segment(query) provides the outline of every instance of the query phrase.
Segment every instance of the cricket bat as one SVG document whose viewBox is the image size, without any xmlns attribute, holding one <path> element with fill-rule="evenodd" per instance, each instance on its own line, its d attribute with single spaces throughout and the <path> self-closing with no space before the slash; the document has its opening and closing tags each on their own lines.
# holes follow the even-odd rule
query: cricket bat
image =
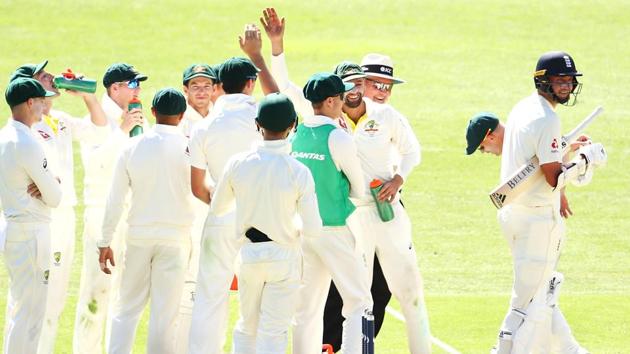
<svg viewBox="0 0 630 354">
<path fill-rule="evenodd" d="M 522 192 L 528 189 L 528 187 L 535 178 L 532 177 L 542 173 L 540 168 L 538 158 L 534 156 L 515 173 L 489 193 L 489 197 L 497 209 L 499 209 L 508 204 L 518 197 Z M 585 128 L 599 115 L 603 112 L 603 107 L 599 106 L 572 130 L 561 137 L 561 146 L 563 155 L 569 150 L 570 144 L 574 143 Z"/>
</svg>

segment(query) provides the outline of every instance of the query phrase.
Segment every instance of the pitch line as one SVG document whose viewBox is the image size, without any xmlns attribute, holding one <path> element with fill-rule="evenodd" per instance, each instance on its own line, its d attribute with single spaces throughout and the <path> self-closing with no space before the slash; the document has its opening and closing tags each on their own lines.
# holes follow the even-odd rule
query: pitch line
<svg viewBox="0 0 630 354">
<path fill-rule="evenodd" d="M 445 343 L 439 339 L 433 336 L 431 336 L 431 342 L 437 346 L 441 348 L 450 354 L 461 354 L 461 353 L 449 345 Z M 389 306 L 386 307 L 386 312 L 402 322 L 406 322 L 403 315 L 399 312 Z"/>
</svg>

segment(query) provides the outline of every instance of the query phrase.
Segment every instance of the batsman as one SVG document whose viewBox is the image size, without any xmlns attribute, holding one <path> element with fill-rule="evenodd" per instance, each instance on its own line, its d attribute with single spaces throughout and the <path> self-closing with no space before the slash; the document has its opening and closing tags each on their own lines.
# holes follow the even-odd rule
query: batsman
<svg viewBox="0 0 630 354">
<path fill-rule="evenodd" d="M 539 58 L 534 75 L 536 92 L 518 103 L 510 113 L 505 127 L 492 119 L 477 117 L 470 122 L 467 134 L 468 146 L 467 153 L 471 154 L 477 149 L 502 154 L 501 169 L 501 182 L 505 181 L 533 157 L 537 158 L 542 172 L 529 177 L 528 189 L 498 211 L 498 219 L 511 251 L 513 259 L 514 279 L 510 306 L 501 326 L 497 346 L 490 352 L 499 354 L 540 352 L 569 353 L 588 353 L 576 341 L 557 303 L 558 299 L 558 286 L 563 276 L 555 271 L 560 253 L 564 243 L 565 226 L 561 213 L 561 190 L 570 182 L 581 186 L 590 182 L 595 167 L 605 165 L 606 155 L 602 144 L 586 144 L 578 149 L 573 160 L 563 162 L 560 121 L 555 111 L 558 104 L 573 105 L 581 87 L 577 79 L 582 74 L 578 72 L 570 55 L 563 52 L 547 52 Z M 502 147 L 491 148 L 503 139 Z"/>
</svg>

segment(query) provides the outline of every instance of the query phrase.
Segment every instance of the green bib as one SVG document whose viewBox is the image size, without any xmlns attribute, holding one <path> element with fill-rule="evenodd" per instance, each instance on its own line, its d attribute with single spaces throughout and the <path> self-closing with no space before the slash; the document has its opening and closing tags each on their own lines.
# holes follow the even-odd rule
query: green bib
<svg viewBox="0 0 630 354">
<path fill-rule="evenodd" d="M 355 207 L 349 199 L 350 184 L 345 174 L 337 169 L 331 155 L 328 145 L 329 135 L 336 127 L 330 123 L 316 127 L 307 127 L 300 123 L 292 143 L 292 156 L 308 167 L 314 179 L 319 211 L 324 226 L 344 226 L 349 215 L 354 211 Z"/>
</svg>

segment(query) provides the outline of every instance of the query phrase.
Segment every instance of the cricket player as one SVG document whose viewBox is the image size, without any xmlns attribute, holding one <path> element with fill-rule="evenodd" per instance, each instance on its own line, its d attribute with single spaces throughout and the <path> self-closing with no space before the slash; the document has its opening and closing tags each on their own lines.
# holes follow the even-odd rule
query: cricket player
<svg viewBox="0 0 630 354">
<path fill-rule="evenodd" d="M 118 159 L 104 215 L 102 239 L 97 242 L 100 251 L 99 264 L 105 274 L 112 274 L 108 266 L 115 266 L 116 259 L 110 246 L 123 211 L 127 194 L 131 191 L 131 197 L 125 255 L 125 266 L 121 273 L 120 291 L 113 304 L 112 319 L 109 342 L 109 353 L 131 353 L 136 327 L 145 306 L 150 299 L 151 312 L 147 345 L 147 353 L 173 353 L 175 349 L 176 323 L 189 255 L 191 226 L 194 218 L 192 199 L 190 192 L 190 170 L 187 149 L 188 140 L 177 126 L 180 122 L 186 108 L 186 100 L 181 92 L 168 87 L 157 92 L 153 100 L 151 111 L 157 122 L 153 129 L 138 137 L 130 140 Z"/>
<path fill-rule="evenodd" d="M 209 119 L 213 103 L 212 99 L 217 75 L 213 68 L 207 64 L 192 64 L 184 70 L 182 77 L 183 91 L 187 101 L 187 107 L 179 126 L 185 136 L 190 138 L 193 128 L 205 119 Z M 191 247 L 180 308 L 177 325 L 176 353 L 184 354 L 188 352 L 188 343 L 199 261 L 199 251 L 201 236 L 208 211 L 208 205 L 195 198 L 194 203 L 195 216 L 191 233 Z"/>
<path fill-rule="evenodd" d="M 38 353 L 53 353 L 59 320 L 67 297 L 71 267 L 74 257 L 76 220 L 74 208 L 78 204 L 74 184 L 74 168 L 73 141 L 98 143 L 107 135 L 105 115 L 95 95 L 82 92 L 65 90 L 71 95 L 82 98 L 90 114 L 90 119 L 75 118 L 64 112 L 52 109 L 54 97 L 46 99 L 46 106 L 41 120 L 32 126 L 43 145 L 50 169 L 60 179 L 63 195 L 60 205 L 51 211 L 51 262 L 46 315 L 40 340 Z M 54 76 L 45 70 L 48 60 L 38 64 L 25 64 L 16 69 L 11 78 L 25 77 L 37 79 L 47 91 L 54 92 L 58 97 L 61 93 L 54 85 L 53 80 Z"/>
<path fill-rule="evenodd" d="M 503 138 L 501 169 L 501 181 L 505 181 L 533 156 L 538 158 L 542 173 L 531 177 L 535 178 L 528 190 L 498 212 L 498 219 L 514 259 L 514 280 L 509 310 L 502 323 L 497 345 L 493 353 L 529 353 L 535 349 L 540 337 L 552 331 L 566 333 L 554 347 L 554 352 L 565 353 L 586 353 L 570 334 L 570 330 L 559 308 L 548 301 L 557 301 L 557 296 L 549 296 L 548 291 L 564 241 L 565 226 L 560 213 L 560 190 L 570 181 L 576 181 L 594 167 L 605 163 L 605 155 L 600 144 L 587 145 L 579 149 L 576 157 L 569 163 L 563 163 L 561 140 L 561 123 L 555 111 L 558 104 L 569 104 L 573 95 L 573 103 L 582 86 L 576 78 L 583 75 L 577 71 L 574 60 L 569 54 L 557 51 L 543 54 L 538 61 L 534 75 L 536 92 L 518 103 L 509 114 Z"/>
<path fill-rule="evenodd" d="M 116 291 L 119 280 L 118 271 L 123 265 L 122 253 L 124 249 L 123 234 L 125 227 L 121 226 L 112 241 L 118 266 L 112 270 L 113 274 L 110 278 L 101 272 L 98 262 L 99 255 L 96 243 L 101 237 L 101 229 L 107 196 L 111 184 L 115 162 L 122 148 L 129 138 L 129 133 L 134 126 L 140 125 L 149 130 L 141 109 L 128 110 L 128 103 L 140 94 L 141 89 L 140 84 L 148 78 L 130 65 L 125 63 L 117 63 L 111 65 L 105 72 L 102 81 L 106 91 L 101 100 L 101 105 L 106 116 L 109 134 L 103 143 L 89 142 L 81 142 L 81 152 L 84 169 L 84 202 L 83 259 L 79 294 L 77 304 L 73 340 L 73 352 L 78 353 L 102 353 L 103 332 L 106 327 L 107 316 L 110 305 L 110 294 Z"/>
<path fill-rule="evenodd" d="M 354 235 L 347 226 L 347 220 L 356 208 L 350 200 L 351 196 L 360 202 L 365 202 L 367 195 L 360 164 L 352 138 L 335 124 L 335 119 L 341 115 L 344 94 L 354 88 L 352 83 L 343 83 L 340 77 L 331 73 L 318 73 L 310 77 L 303 90 L 304 96 L 311 102 L 315 115 L 304 117 L 304 123 L 299 125 L 292 144 L 292 155 L 308 167 L 313 175 L 320 213 L 324 227 L 320 237 L 303 239 L 304 265 L 304 276 L 293 332 L 293 349 L 295 353 L 311 353 L 322 352 L 323 314 L 331 278 L 337 285 L 344 303 L 343 314 L 345 318 L 342 347 L 343 353 L 357 353 L 361 352 L 362 338 L 361 319 L 364 312 L 372 307 L 369 286 L 368 274 L 361 250 Z"/>
<path fill-rule="evenodd" d="M 298 298 L 298 290 L 301 279 L 302 260 L 300 242 L 300 234 L 305 238 L 313 239 L 321 237 L 322 222 L 319 215 L 313 179 L 308 168 L 289 155 L 290 147 L 286 139 L 290 132 L 297 123 L 297 115 L 289 98 L 285 94 L 274 93 L 267 96 L 260 102 L 256 122 L 261 131 L 264 142 L 254 150 L 234 157 L 229 161 L 215 191 L 211 205 L 212 212 L 218 215 L 232 210 L 232 204 L 236 203 L 237 233 L 243 241 L 238 257 L 239 296 L 241 315 L 233 334 L 233 352 L 239 354 L 268 354 L 285 353 L 288 342 L 288 332 Z M 301 219 L 303 228 L 297 230 L 294 221 L 297 214 Z"/>
<path fill-rule="evenodd" d="M 490 153 L 494 155 L 500 156 L 502 152 L 502 147 L 504 138 L 505 126 L 496 115 L 490 112 L 480 112 L 472 117 L 469 122 L 466 133 L 467 146 L 466 151 L 467 155 L 471 155 L 478 150 L 482 153 Z M 535 349 L 545 352 L 549 351 L 549 346 L 555 350 L 559 350 L 560 343 L 573 343 L 577 348 L 577 342 L 574 337 L 563 316 L 556 315 L 551 317 L 551 333 L 547 336 L 542 336 Z M 562 274 L 555 271 L 552 274 L 552 280 L 548 284 L 546 304 L 555 311 L 561 314 L 559 306 L 558 299 L 561 282 L 564 279 Z M 563 188 L 560 194 L 560 214 L 565 219 L 574 214 L 571 210 Z M 582 146 L 590 144 L 590 140 L 587 136 L 583 135 L 578 138 L 578 142 L 571 145 L 571 152 L 575 152 Z"/>
<path fill-rule="evenodd" d="M 261 51 L 260 31 L 254 25 L 248 25 L 239 40 L 241 48 L 251 59 L 232 58 L 221 64 L 218 74 L 225 94 L 218 98 L 213 108 L 211 119 L 205 120 L 196 127 L 192 134 L 189 145 L 191 157 L 191 186 L 194 196 L 209 205 L 211 197 L 211 188 L 206 182 L 206 170 L 213 184 L 218 183 L 228 160 L 234 155 L 252 149 L 254 143 L 260 142 L 262 138 L 256 128 L 255 121 L 257 105 L 252 95 L 258 78 L 265 94 L 279 91 L 266 67 Z M 212 211 L 208 213 L 201 242 L 199 266 L 190 333 L 189 352 L 218 354 L 223 352 L 228 315 L 228 294 L 235 270 L 235 260 L 242 241 L 236 235 L 236 216 L 233 210 L 221 216 L 215 215 Z"/>
<path fill-rule="evenodd" d="M 9 276 L 9 291 L 7 303 L 3 350 L 4 354 L 23 353 L 36 353 L 45 315 L 49 280 L 51 236 L 50 232 L 51 210 L 59 205 L 62 199 L 62 189 L 58 179 L 48 170 L 48 162 L 43 149 L 31 129 L 33 125 L 41 120 L 46 106 L 45 98 L 54 96 L 55 92 L 47 91 L 36 79 L 19 77 L 10 82 L 5 92 L 5 98 L 11 109 L 12 115 L 7 124 L 0 132 L 0 198 L 6 223 L 0 232 L 6 235 L 4 242 L 4 260 Z"/>
</svg>

